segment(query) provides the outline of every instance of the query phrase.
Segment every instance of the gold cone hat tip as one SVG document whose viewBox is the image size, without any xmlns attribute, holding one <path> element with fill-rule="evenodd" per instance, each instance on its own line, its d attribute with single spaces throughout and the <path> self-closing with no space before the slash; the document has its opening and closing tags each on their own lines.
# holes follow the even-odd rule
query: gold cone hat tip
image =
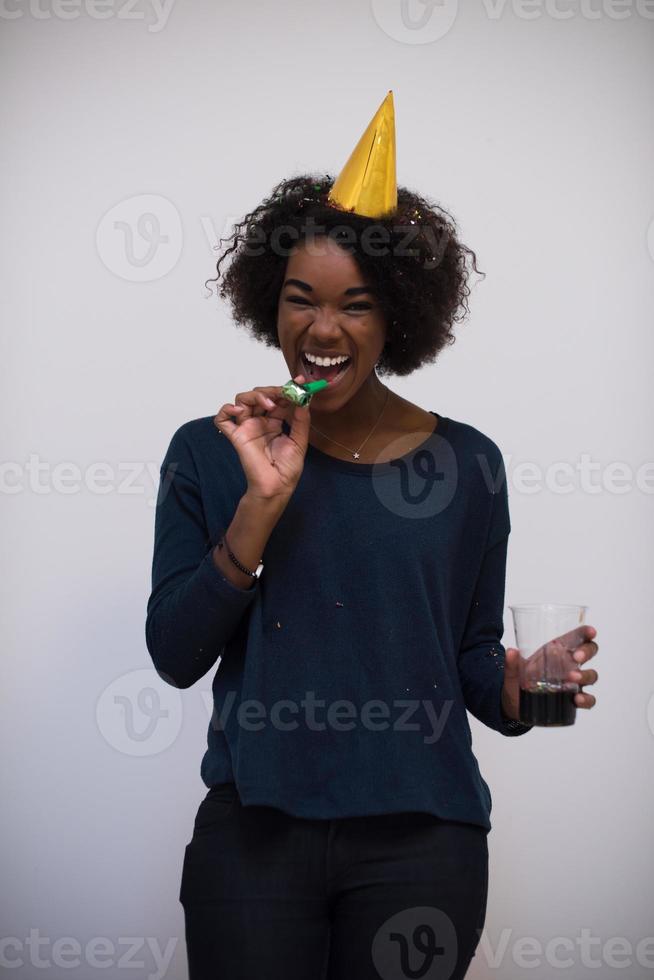
<svg viewBox="0 0 654 980">
<path fill-rule="evenodd" d="M 328 196 L 328 203 L 342 210 L 373 218 L 393 213 L 397 208 L 396 157 L 395 120 L 393 94 L 391 89 L 374 115 L 333 185 Z"/>
</svg>

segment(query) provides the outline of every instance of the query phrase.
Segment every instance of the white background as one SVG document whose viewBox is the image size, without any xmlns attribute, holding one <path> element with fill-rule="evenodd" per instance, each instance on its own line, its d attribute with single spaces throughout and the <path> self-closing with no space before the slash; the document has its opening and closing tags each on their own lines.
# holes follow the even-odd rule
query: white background
<svg viewBox="0 0 654 980">
<path fill-rule="evenodd" d="M 202 283 L 215 272 L 213 245 L 284 176 L 305 171 L 337 173 L 389 88 L 396 98 L 398 181 L 448 208 L 487 276 L 473 287 L 470 316 L 436 364 L 388 385 L 422 407 L 473 424 L 499 443 L 507 463 L 512 525 L 505 601 L 585 602 L 600 645 L 595 709 L 578 712 L 576 726 L 507 739 L 471 719 L 476 754 L 493 794 L 490 891 L 485 931 L 469 974 L 472 979 L 564 976 L 637 979 L 654 974 L 654 941 L 637 951 L 637 943 L 654 934 L 651 854 L 654 683 L 649 615 L 652 595 L 652 324 L 654 229 L 652 104 L 654 5 L 602 0 L 428 5 L 394 2 L 181 2 L 161 11 L 144 0 L 138 5 L 6 0 L 0 15 L 3 124 L 10 137 L 3 153 L 3 613 L 3 785 L 2 936 L 16 940 L 4 953 L 16 977 L 125 976 L 130 937 L 138 937 L 129 977 L 159 976 L 149 942 L 173 950 L 166 977 L 186 977 L 182 909 L 177 900 L 183 853 L 204 788 L 199 774 L 210 711 L 211 673 L 186 692 L 170 689 L 154 675 L 144 639 L 158 469 L 172 432 L 187 419 L 213 414 L 239 390 L 287 380 L 282 355 L 255 343 Z M 568 969 L 556 965 L 545 945 L 559 935 L 572 945 Z M 55 965 L 76 960 L 55 945 L 66 936 L 82 945 L 79 970 Z M 162 237 L 150 255 L 149 231 L 137 219 L 155 212 Z M 552 466 L 570 463 L 569 492 L 556 492 Z M 110 465 L 102 494 L 92 480 L 94 462 Z M 524 486 L 519 465 L 537 463 L 543 475 Z M 84 946 L 96 936 L 109 940 L 97 962 Z M 163 717 L 151 717 L 142 692 L 155 691 Z M 596 464 L 588 484 L 574 468 L 585 458 Z M 593 936 L 591 967 L 581 945 L 584 930 Z M 30 929 L 48 941 L 29 952 Z M 505 643 L 514 641 L 507 609 Z"/>
</svg>

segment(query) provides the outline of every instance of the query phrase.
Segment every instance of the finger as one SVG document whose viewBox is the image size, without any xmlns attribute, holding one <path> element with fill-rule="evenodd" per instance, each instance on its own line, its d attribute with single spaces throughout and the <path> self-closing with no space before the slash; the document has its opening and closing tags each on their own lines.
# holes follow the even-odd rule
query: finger
<svg viewBox="0 0 654 980">
<path fill-rule="evenodd" d="M 244 406 L 245 410 L 241 418 L 252 417 L 256 415 L 260 415 L 275 407 L 275 402 L 270 398 L 259 391 L 252 390 L 247 392 L 239 393 L 235 399 L 235 404 L 239 404 Z"/>
<path fill-rule="evenodd" d="M 238 393 L 235 397 L 235 404 L 243 405 L 244 407 L 252 410 L 262 403 L 262 399 L 266 397 L 262 392 L 254 389 L 252 390 Z"/>
<path fill-rule="evenodd" d="M 269 388 L 253 389 L 264 399 L 265 405 L 265 410 L 263 414 L 268 418 L 273 418 L 279 421 L 285 420 L 290 416 L 293 406 L 290 402 L 281 395 L 281 389 Z"/>
<path fill-rule="evenodd" d="M 244 407 L 226 403 L 221 408 L 213 419 L 213 423 L 219 433 L 227 435 L 229 437 L 238 427 L 236 423 L 232 421 L 231 416 L 240 417 Z"/>
<path fill-rule="evenodd" d="M 263 409 L 263 413 L 265 414 L 276 407 L 276 403 L 274 399 L 262 392 L 257 391 L 256 393 L 259 403 Z"/>
<path fill-rule="evenodd" d="M 260 392 L 269 397 L 274 398 L 278 396 L 281 392 L 281 386 L 255 386 L 252 390 L 255 392 Z"/>
<path fill-rule="evenodd" d="M 303 454 L 306 453 L 308 444 L 310 428 L 310 409 L 309 405 L 300 406 L 294 405 L 290 425 L 289 438 L 296 443 Z"/>
<path fill-rule="evenodd" d="M 594 684 L 598 679 L 598 672 L 592 669 L 581 671 L 572 671 L 569 676 L 569 679 L 583 686 Z"/>
<path fill-rule="evenodd" d="M 596 698 L 592 695 L 584 693 L 576 693 L 574 697 L 574 701 L 577 706 L 583 708 L 592 708 L 596 703 Z"/>
<path fill-rule="evenodd" d="M 518 648 L 506 647 L 505 650 L 505 676 L 511 679 L 517 678 L 519 676 L 520 664 L 520 656 Z"/>
<path fill-rule="evenodd" d="M 579 646 L 575 651 L 573 655 L 574 660 L 581 664 L 592 657 L 597 653 L 599 648 L 597 643 L 593 641 L 587 641 Z"/>
<path fill-rule="evenodd" d="M 576 628 L 576 630 L 572 632 L 577 634 L 578 640 L 581 640 L 583 644 L 595 639 L 597 632 L 596 628 L 587 624 L 585 624 Z"/>
</svg>

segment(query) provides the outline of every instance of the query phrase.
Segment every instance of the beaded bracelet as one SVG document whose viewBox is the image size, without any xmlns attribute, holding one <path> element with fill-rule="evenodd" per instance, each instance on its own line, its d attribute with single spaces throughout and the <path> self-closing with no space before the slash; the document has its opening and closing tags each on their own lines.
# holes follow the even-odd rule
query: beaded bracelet
<svg viewBox="0 0 654 980">
<path fill-rule="evenodd" d="M 240 563 L 231 550 L 228 544 L 225 533 L 217 544 L 220 551 L 225 544 L 229 558 L 235 565 L 240 570 L 251 577 L 256 578 L 258 577 L 263 567 L 261 561 L 256 571 L 251 571 L 242 564 Z"/>
</svg>

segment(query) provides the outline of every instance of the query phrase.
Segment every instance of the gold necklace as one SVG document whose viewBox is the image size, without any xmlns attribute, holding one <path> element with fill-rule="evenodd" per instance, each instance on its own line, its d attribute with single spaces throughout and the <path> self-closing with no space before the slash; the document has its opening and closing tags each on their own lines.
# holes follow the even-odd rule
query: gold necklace
<svg viewBox="0 0 654 980">
<path fill-rule="evenodd" d="M 359 448 L 355 451 L 339 443 L 320 431 L 311 422 L 309 426 L 325 438 L 348 451 L 352 455 L 353 459 L 358 459 L 360 455 L 361 450 L 372 434 L 377 426 L 380 420 L 389 398 L 390 393 L 390 389 L 386 388 L 386 398 L 375 425 Z"/>
</svg>

